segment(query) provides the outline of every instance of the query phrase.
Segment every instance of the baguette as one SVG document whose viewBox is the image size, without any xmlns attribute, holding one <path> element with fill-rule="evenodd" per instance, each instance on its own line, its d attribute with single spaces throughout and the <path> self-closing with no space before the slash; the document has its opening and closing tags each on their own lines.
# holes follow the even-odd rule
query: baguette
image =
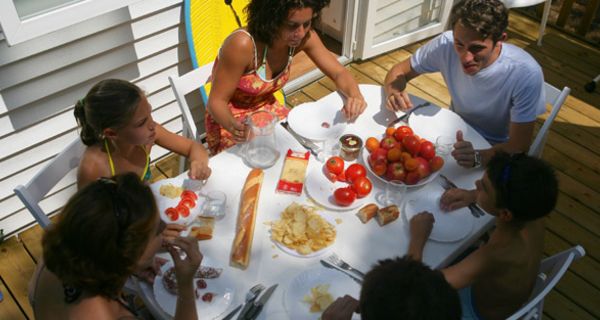
<svg viewBox="0 0 600 320">
<path fill-rule="evenodd" d="M 399 216 L 399 210 L 397 206 L 395 205 L 391 205 L 389 206 L 381 209 L 377 212 L 377 216 L 376 218 L 380 226 L 383 226 L 391 222 L 396 220 Z"/>
<path fill-rule="evenodd" d="M 248 267 L 250 258 L 256 217 L 256 211 L 261 187 L 264 174 L 261 169 L 252 169 L 248 175 L 241 194 L 239 215 L 237 220 L 236 235 L 233 243 L 230 262 L 231 266 L 243 269 Z"/>
<path fill-rule="evenodd" d="M 375 204 L 371 203 L 366 205 L 360 209 L 356 215 L 361 221 L 364 224 L 368 222 L 371 219 L 377 214 L 379 207 Z"/>
</svg>

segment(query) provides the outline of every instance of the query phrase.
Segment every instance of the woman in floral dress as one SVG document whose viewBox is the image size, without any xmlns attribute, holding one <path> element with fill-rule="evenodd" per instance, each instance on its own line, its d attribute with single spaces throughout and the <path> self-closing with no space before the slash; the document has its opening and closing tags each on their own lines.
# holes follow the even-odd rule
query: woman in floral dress
<svg viewBox="0 0 600 320">
<path fill-rule="evenodd" d="M 348 120 L 352 121 L 364 111 L 366 104 L 353 77 L 325 47 L 312 27 L 319 17 L 321 9 L 329 4 L 329 0 L 252 0 L 245 9 L 248 17 L 248 26 L 234 31 L 223 43 L 214 64 L 212 75 L 212 86 L 208 102 L 205 121 L 209 149 L 213 155 L 247 139 L 247 129 L 244 120 L 247 115 L 260 109 L 271 111 L 281 119 L 287 117 L 288 109 L 277 101 L 273 94 L 284 86 L 289 79 L 292 57 L 302 50 L 329 77 L 334 81 L 339 91 L 346 99 L 342 110 Z"/>
</svg>

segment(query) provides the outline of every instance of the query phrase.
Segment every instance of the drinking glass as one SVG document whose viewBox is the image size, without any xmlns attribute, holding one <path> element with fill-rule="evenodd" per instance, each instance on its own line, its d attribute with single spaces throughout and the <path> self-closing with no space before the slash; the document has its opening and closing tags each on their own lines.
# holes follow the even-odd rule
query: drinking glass
<svg viewBox="0 0 600 320">
<path fill-rule="evenodd" d="M 436 154 L 443 158 L 447 158 L 450 154 L 452 152 L 454 143 L 455 143 L 455 139 L 449 136 L 439 136 L 436 138 L 436 142 L 435 146 L 436 150 Z"/>
<path fill-rule="evenodd" d="M 225 213 L 226 205 L 226 194 L 220 191 L 210 191 L 206 196 L 205 202 L 204 202 L 202 210 L 202 216 L 213 217 L 218 220 L 224 217 L 226 212 Z"/>
<path fill-rule="evenodd" d="M 333 156 L 339 156 L 340 152 L 340 147 L 341 147 L 337 138 L 337 137 L 333 138 L 329 138 L 323 141 L 323 146 L 318 152 L 317 156 L 317 160 L 321 162 L 325 162 L 328 159 Z"/>
<path fill-rule="evenodd" d="M 407 187 L 402 181 L 392 180 L 385 183 L 385 188 L 383 191 L 376 195 L 377 202 L 384 206 L 396 205 L 400 207 L 406 193 Z"/>
</svg>

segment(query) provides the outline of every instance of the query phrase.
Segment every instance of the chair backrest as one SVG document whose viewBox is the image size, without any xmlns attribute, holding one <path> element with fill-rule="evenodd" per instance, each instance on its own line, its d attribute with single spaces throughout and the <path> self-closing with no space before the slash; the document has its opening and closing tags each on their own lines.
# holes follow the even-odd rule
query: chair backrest
<svg viewBox="0 0 600 320">
<path fill-rule="evenodd" d="M 541 319 L 541 315 L 543 310 L 543 301 L 545 296 L 549 293 L 562 277 L 567 270 L 571 263 L 575 260 L 585 256 L 585 249 L 579 245 L 554 255 L 545 259 L 541 262 L 540 269 L 537 280 L 529 301 L 520 309 L 506 320 L 529 319 Z"/>
<path fill-rule="evenodd" d="M 552 105 L 551 113 L 550 114 L 543 124 L 530 147 L 528 155 L 540 158 L 545 144 L 548 133 L 550 127 L 564 103 L 571 90 L 569 87 L 564 87 L 562 91 L 545 82 L 544 87 L 546 98 L 546 103 Z"/>
<path fill-rule="evenodd" d="M 207 91 L 204 87 L 211 74 L 213 64 L 212 62 L 191 71 L 181 76 L 169 76 L 169 80 L 182 113 L 184 126 L 186 132 L 186 136 L 196 139 L 198 135 L 197 128 L 194 121 L 189 107 L 185 97 L 187 94 L 195 90 L 199 90 L 202 96 L 202 100 L 205 106 L 206 106 L 208 99 Z"/>
<path fill-rule="evenodd" d="M 50 190 L 64 177 L 73 169 L 79 166 L 81 157 L 85 149 L 85 146 L 78 137 L 76 140 L 72 142 L 43 168 L 25 185 L 20 185 L 15 188 L 14 192 L 40 225 L 45 228 L 51 223 L 47 215 L 38 204 Z"/>
</svg>

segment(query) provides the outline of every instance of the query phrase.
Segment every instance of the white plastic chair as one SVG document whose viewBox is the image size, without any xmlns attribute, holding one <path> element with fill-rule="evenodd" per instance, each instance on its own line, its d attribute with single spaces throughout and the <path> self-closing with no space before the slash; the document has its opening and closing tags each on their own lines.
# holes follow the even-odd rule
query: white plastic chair
<svg viewBox="0 0 600 320">
<path fill-rule="evenodd" d="M 520 309 L 506 320 L 516 320 L 541 319 L 542 315 L 544 298 L 555 286 L 565 273 L 570 265 L 573 261 L 585 256 L 585 250 L 578 245 L 574 247 L 554 255 L 545 259 L 541 262 L 540 271 L 534 289 L 528 302 Z"/>
<path fill-rule="evenodd" d="M 551 113 L 550 114 L 543 124 L 530 147 L 528 154 L 535 157 L 540 158 L 545 144 L 548 133 L 550 127 L 564 103 L 571 90 L 569 87 L 564 87 L 562 91 L 547 83 L 544 84 L 545 89 L 546 103 L 552 105 Z"/>
<path fill-rule="evenodd" d="M 79 138 L 72 142 L 43 168 L 25 185 L 19 185 L 14 190 L 15 193 L 32 215 L 40 226 L 45 228 L 51 224 L 47 214 L 40 207 L 39 203 L 50 190 L 64 177 L 73 169 L 79 166 L 81 157 L 85 149 L 85 146 Z"/>
<path fill-rule="evenodd" d="M 207 91 L 205 87 L 206 83 L 210 76 L 212 71 L 213 63 L 209 63 L 180 76 L 173 75 L 168 77 L 177 101 L 182 113 L 184 130 L 186 136 L 196 140 L 201 138 L 201 135 L 199 135 L 188 104 L 185 97 L 186 95 L 195 90 L 199 90 L 201 94 L 203 103 L 206 106 L 208 99 Z"/>
<path fill-rule="evenodd" d="M 508 9 L 512 8 L 516 8 L 525 7 L 536 5 L 545 2 L 542 17 L 540 24 L 539 33 L 537 43 L 538 47 L 542 45 L 542 40 L 549 15 L 551 7 L 551 0 L 501 0 Z"/>
</svg>

